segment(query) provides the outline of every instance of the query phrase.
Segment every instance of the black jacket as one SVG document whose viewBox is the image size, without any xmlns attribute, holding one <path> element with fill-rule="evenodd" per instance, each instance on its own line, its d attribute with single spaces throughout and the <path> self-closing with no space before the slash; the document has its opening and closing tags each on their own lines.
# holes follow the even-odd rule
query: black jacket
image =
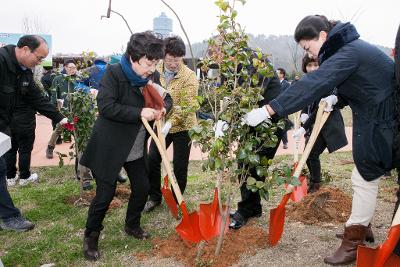
<svg viewBox="0 0 400 267">
<path fill-rule="evenodd" d="M 323 138 L 327 146 L 329 153 L 331 153 L 347 145 L 347 138 L 345 132 L 345 128 L 343 118 L 339 109 L 333 109 L 330 114 L 328 118 L 320 132 L 318 138 Z M 306 136 L 310 136 L 314 126 L 316 115 L 318 108 L 318 102 L 316 102 L 301 111 L 301 112 L 310 116 L 305 123 L 302 123 L 302 127 L 306 130 Z"/>
<path fill-rule="evenodd" d="M 62 120 L 63 116 L 57 111 L 55 106 L 50 103 L 42 94 L 40 90 L 36 85 L 34 81 L 32 71 L 28 69 L 23 70 L 19 64 L 16 58 L 14 45 L 7 45 L 7 46 L 0 48 L 0 131 L 4 132 L 9 134 L 9 127 L 12 119 L 20 123 L 22 127 L 30 128 L 35 126 L 35 109 L 47 117 L 51 118 L 53 121 L 58 122 Z"/>
<path fill-rule="evenodd" d="M 80 163 L 85 166 L 91 169 L 97 178 L 110 184 L 115 184 L 119 172 L 126 160 L 133 145 L 139 130 L 142 125 L 141 118 L 141 112 L 144 106 L 144 99 L 139 87 L 132 86 L 123 72 L 120 64 L 115 64 L 108 67 L 100 83 L 99 91 L 97 99 L 99 114 L 94 126 L 91 137 L 81 159 Z M 168 93 L 165 99 L 167 111 L 172 108 L 172 99 Z M 159 74 L 152 78 L 154 82 L 159 83 Z M 144 155 L 146 155 L 147 147 L 145 144 L 144 149 Z"/>
<path fill-rule="evenodd" d="M 394 98 L 395 82 L 393 61 L 379 49 L 362 40 L 358 39 L 359 35 L 353 25 L 349 23 L 338 23 L 329 33 L 326 41 L 320 51 L 323 61 L 318 70 L 304 76 L 274 100 L 269 103 L 274 111 L 281 117 L 297 111 L 328 94 L 333 88 L 337 88 L 338 97 L 351 107 L 353 114 L 353 157 L 358 170 L 364 179 L 370 181 L 379 177 L 392 168 L 394 134 L 395 136 L 395 103 Z"/>
</svg>

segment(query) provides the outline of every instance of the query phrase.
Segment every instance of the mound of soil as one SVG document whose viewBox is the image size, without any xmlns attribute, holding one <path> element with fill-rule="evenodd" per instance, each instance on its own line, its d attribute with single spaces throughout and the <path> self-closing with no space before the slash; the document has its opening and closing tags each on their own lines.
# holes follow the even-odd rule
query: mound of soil
<svg viewBox="0 0 400 267">
<path fill-rule="evenodd" d="M 288 206 L 286 215 L 292 220 L 299 221 L 305 224 L 312 225 L 320 225 L 326 223 L 341 223 L 346 222 L 351 212 L 351 208 L 352 202 L 351 198 L 338 188 L 324 187 L 316 192 L 308 195 L 301 201 Z"/>
<path fill-rule="evenodd" d="M 218 239 L 216 238 L 208 242 L 202 242 L 197 245 L 188 243 L 182 240 L 178 234 L 174 234 L 166 239 L 153 239 L 152 243 L 153 247 L 151 253 L 136 253 L 135 256 L 140 260 L 145 260 L 153 257 L 164 258 L 174 258 L 187 266 L 214 266 L 221 267 L 230 266 L 239 261 L 241 255 L 245 254 L 248 256 L 254 255 L 259 248 L 266 248 L 268 244 L 268 235 L 266 230 L 254 225 L 254 222 L 250 222 L 245 226 L 238 230 L 229 230 L 225 236 L 221 251 L 218 257 L 214 255 Z"/>
<path fill-rule="evenodd" d="M 119 186 L 121 187 L 117 187 L 116 192 L 114 198 L 110 204 L 110 205 L 109 209 L 113 209 L 120 208 L 123 204 L 128 202 L 131 191 L 129 187 L 123 186 Z M 69 196 L 65 199 L 64 203 L 72 205 L 76 205 L 79 201 L 79 203 L 84 203 L 87 205 L 89 205 L 94 197 L 96 193 L 93 189 L 92 191 L 88 191 L 83 194 L 82 200 L 79 200 L 80 196 L 79 195 Z"/>
</svg>

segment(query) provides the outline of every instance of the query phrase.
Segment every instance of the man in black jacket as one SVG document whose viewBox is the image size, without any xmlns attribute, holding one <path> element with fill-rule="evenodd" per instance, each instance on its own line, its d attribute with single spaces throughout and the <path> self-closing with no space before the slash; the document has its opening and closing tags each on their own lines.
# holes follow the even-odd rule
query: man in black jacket
<svg viewBox="0 0 400 267">
<path fill-rule="evenodd" d="M 45 104 L 47 101 L 41 94 L 39 89 L 35 85 L 31 69 L 40 63 L 48 54 L 48 47 L 46 42 L 42 37 L 33 35 L 27 35 L 20 38 L 17 45 L 8 45 L 0 49 L 0 131 L 10 136 L 10 125 L 15 107 L 22 101 L 34 107 L 42 107 L 42 113 L 63 124 L 67 122 L 67 119 L 57 112 L 54 106 Z M 19 211 L 14 205 L 6 186 L 6 164 L 4 158 L 0 156 L 0 218 L 2 221 L 0 225 L 1 229 L 6 229 L 18 231 L 26 231 L 34 228 L 34 224 L 24 218 Z"/>
</svg>

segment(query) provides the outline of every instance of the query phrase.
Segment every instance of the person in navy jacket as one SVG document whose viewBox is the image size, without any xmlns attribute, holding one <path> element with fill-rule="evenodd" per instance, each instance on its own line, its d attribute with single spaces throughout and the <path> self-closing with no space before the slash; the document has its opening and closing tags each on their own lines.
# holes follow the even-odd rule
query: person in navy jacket
<svg viewBox="0 0 400 267">
<path fill-rule="evenodd" d="M 393 168 L 393 147 L 396 130 L 395 91 L 396 85 L 393 60 L 376 47 L 362 40 L 353 24 L 336 21 L 328 21 L 326 17 L 318 15 L 312 15 L 304 18 L 297 26 L 294 34 L 296 42 L 312 57 L 318 58 L 320 66 L 318 70 L 306 75 L 267 105 L 247 113 L 243 118 L 244 123 L 253 126 L 273 116 L 285 116 L 301 109 L 329 93 L 333 88 L 337 87 L 337 96 L 331 95 L 323 99 L 327 102 L 326 110 L 331 110 L 333 105 L 342 106 L 349 105 L 352 110 L 353 120 L 353 156 L 355 164 L 352 174 L 353 198 L 351 215 L 345 225 L 344 237 L 340 246 L 332 255 L 323 259 L 326 264 L 336 265 L 350 263 L 356 259 L 357 246 L 364 243 L 367 229 L 375 210 L 380 177 Z"/>
</svg>

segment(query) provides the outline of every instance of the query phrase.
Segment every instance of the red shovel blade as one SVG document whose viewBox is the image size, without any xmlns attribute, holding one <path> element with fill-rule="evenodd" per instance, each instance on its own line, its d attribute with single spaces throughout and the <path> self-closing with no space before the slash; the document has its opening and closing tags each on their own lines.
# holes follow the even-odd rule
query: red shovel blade
<svg viewBox="0 0 400 267">
<path fill-rule="evenodd" d="M 300 185 L 296 187 L 295 187 L 293 191 L 291 196 L 291 200 L 294 202 L 298 202 L 302 200 L 307 194 L 308 187 L 307 182 L 307 177 L 303 176 L 301 176 L 299 177 Z"/>
<path fill-rule="evenodd" d="M 162 187 L 161 186 L 161 191 L 164 198 L 165 202 L 167 205 L 173 216 L 177 219 L 178 219 L 178 211 L 177 204 L 168 183 L 168 176 L 167 174 L 164 178 L 164 183 Z"/>
<path fill-rule="evenodd" d="M 219 209 L 218 194 L 218 190 L 219 189 L 215 188 L 213 202 L 208 204 L 200 204 L 199 217 L 199 227 L 203 238 L 207 241 L 220 234 L 222 228 L 225 233 L 229 230 L 229 216 L 227 219 L 225 226 L 222 226 L 223 218 L 221 214 Z M 225 213 L 227 208 L 224 204 L 222 207 L 222 212 Z"/>
<path fill-rule="evenodd" d="M 187 210 L 186 205 L 184 201 L 180 204 L 180 207 L 182 211 L 182 220 L 178 226 L 176 228 L 177 233 L 179 234 L 182 239 L 190 242 L 197 243 L 203 240 L 199 227 L 199 217 L 196 211 L 189 214 Z"/>
<path fill-rule="evenodd" d="M 284 227 L 285 215 L 286 211 L 285 206 L 291 195 L 291 193 L 289 193 L 284 195 L 278 207 L 270 210 L 270 220 L 268 238 L 269 244 L 272 246 L 276 245 L 280 239 L 282 235 Z"/>
<path fill-rule="evenodd" d="M 357 252 L 357 267 L 389 267 L 400 266 L 400 258 L 396 255 L 392 253 L 396 245 L 400 238 L 400 224 L 395 226 L 391 227 L 387 238 L 384 243 L 380 245 L 376 248 L 370 248 L 362 246 L 359 246 Z"/>
</svg>

